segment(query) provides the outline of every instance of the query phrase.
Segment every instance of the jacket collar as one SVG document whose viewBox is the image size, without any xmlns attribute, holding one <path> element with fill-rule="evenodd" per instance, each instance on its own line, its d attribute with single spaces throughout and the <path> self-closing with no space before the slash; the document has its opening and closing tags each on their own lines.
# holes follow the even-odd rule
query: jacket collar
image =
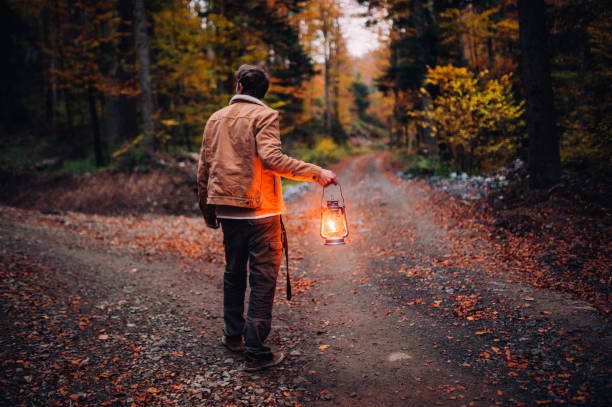
<svg viewBox="0 0 612 407">
<path fill-rule="evenodd" d="M 252 96 L 244 94 L 235 94 L 230 100 L 229 104 L 235 103 L 236 102 L 243 101 L 258 104 L 262 106 L 267 107 L 262 101 Z"/>
</svg>

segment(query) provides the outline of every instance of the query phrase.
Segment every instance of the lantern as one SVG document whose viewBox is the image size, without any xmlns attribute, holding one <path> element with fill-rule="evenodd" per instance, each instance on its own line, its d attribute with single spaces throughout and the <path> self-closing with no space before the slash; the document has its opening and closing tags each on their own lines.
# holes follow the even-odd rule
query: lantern
<svg viewBox="0 0 612 407">
<path fill-rule="evenodd" d="M 349 234 L 344 201 L 340 185 L 338 184 L 342 201 L 341 203 L 332 196 L 324 202 L 325 186 L 323 189 L 321 200 L 321 230 L 320 234 L 323 239 L 325 239 L 325 245 L 341 245 L 346 244 L 344 240 Z"/>
</svg>

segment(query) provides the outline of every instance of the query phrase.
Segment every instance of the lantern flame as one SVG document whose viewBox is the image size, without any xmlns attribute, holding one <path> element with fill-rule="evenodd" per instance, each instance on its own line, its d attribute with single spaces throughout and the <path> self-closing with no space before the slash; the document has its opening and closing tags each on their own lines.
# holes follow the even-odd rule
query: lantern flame
<svg viewBox="0 0 612 407">
<path fill-rule="evenodd" d="M 333 219 L 328 218 L 327 221 L 327 231 L 333 233 L 337 232 L 336 224 L 335 223 Z"/>
</svg>

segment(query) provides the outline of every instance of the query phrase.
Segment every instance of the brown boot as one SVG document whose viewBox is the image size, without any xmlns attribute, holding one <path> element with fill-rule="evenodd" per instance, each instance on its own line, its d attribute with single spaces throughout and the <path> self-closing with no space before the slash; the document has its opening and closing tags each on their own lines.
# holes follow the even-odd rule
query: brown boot
<svg viewBox="0 0 612 407">
<path fill-rule="evenodd" d="M 236 353 L 241 352 L 244 350 L 244 342 L 242 338 L 238 340 L 234 339 L 231 339 L 225 336 L 224 335 L 221 339 L 221 343 L 227 348 L 231 351 Z"/>
<path fill-rule="evenodd" d="M 272 352 L 269 356 L 265 357 L 257 358 L 246 356 L 245 359 L 244 371 L 248 372 L 252 372 L 262 370 L 267 368 L 273 366 L 277 365 L 282 362 L 285 356 L 283 352 Z"/>
</svg>

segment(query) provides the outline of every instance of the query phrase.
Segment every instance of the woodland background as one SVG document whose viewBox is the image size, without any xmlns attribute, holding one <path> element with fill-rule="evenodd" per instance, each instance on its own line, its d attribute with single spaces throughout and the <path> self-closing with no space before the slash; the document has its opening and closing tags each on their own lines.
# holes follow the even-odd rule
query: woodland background
<svg viewBox="0 0 612 407">
<path fill-rule="evenodd" d="M 380 47 L 360 58 L 349 55 L 340 22 L 347 9 L 337 0 L 251 0 L 247 1 L 125 0 L 1 0 L 3 50 L 0 143 L 1 171 L 6 175 L 33 170 L 85 173 L 103 167 L 132 170 L 159 161 L 158 152 L 198 152 L 205 121 L 212 112 L 226 105 L 234 90 L 233 72 L 242 63 L 260 64 L 271 72 L 272 84 L 264 102 L 281 112 L 281 130 L 285 150 L 302 158 L 323 164 L 370 147 L 393 149 L 406 171 L 415 175 L 491 171 L 519 158 L 528 162 L 536 187 L 556 183 L 562 172 L 607 178 L 610 174 L 611 127 L 610 98 L 612 40 L 610 0 L 558 0 L 524 2 L 522 21 L 516 0 L 360 0 L 367 8 L 368 25 L 379 32 Z M 525 103 L 528 91 L 535 95 L 533 105 L 543 107 L 529 116 Z M 521 46 L 519 25 L 526 43 Z"/>
<path fill-rule="evenodd" d="M 125 405 L 298 406 L 321 405 L 571 405 L 608 406 L 611 390 L 612 197 L 611 166 L 612 0 L 359 0 L 150 0 L 0 0 L 2 63 L 0 102 L 0 395 L 0 405 Z M 280 112 L 283 147 L 287 153 L 333 168 L 342 183 L 351 233 L 345 246 L 323 246 L 319 233 L 321 189 L 313 183 L 285 188 L 291 271 L 295 298 L 286 302 L 283 269 L 275 299 L 274 328 L 268 342 L 289 355 L 280 368 L 253 377 L 239 371 L 243 360 L 218 344 L 222 319 L 223 246 L 220 231 L 206 228 L 198 206 L 195 173 L 202 134 L 208 115 L 227 104 L 234 91 L 234 71 L 243 63 L 259 64 L 269 71 L 273 82 L 264 102 Z M 351 55 L 351 25 L 365 22 L 379 36 L 362 56 Z"/>
</svg>

